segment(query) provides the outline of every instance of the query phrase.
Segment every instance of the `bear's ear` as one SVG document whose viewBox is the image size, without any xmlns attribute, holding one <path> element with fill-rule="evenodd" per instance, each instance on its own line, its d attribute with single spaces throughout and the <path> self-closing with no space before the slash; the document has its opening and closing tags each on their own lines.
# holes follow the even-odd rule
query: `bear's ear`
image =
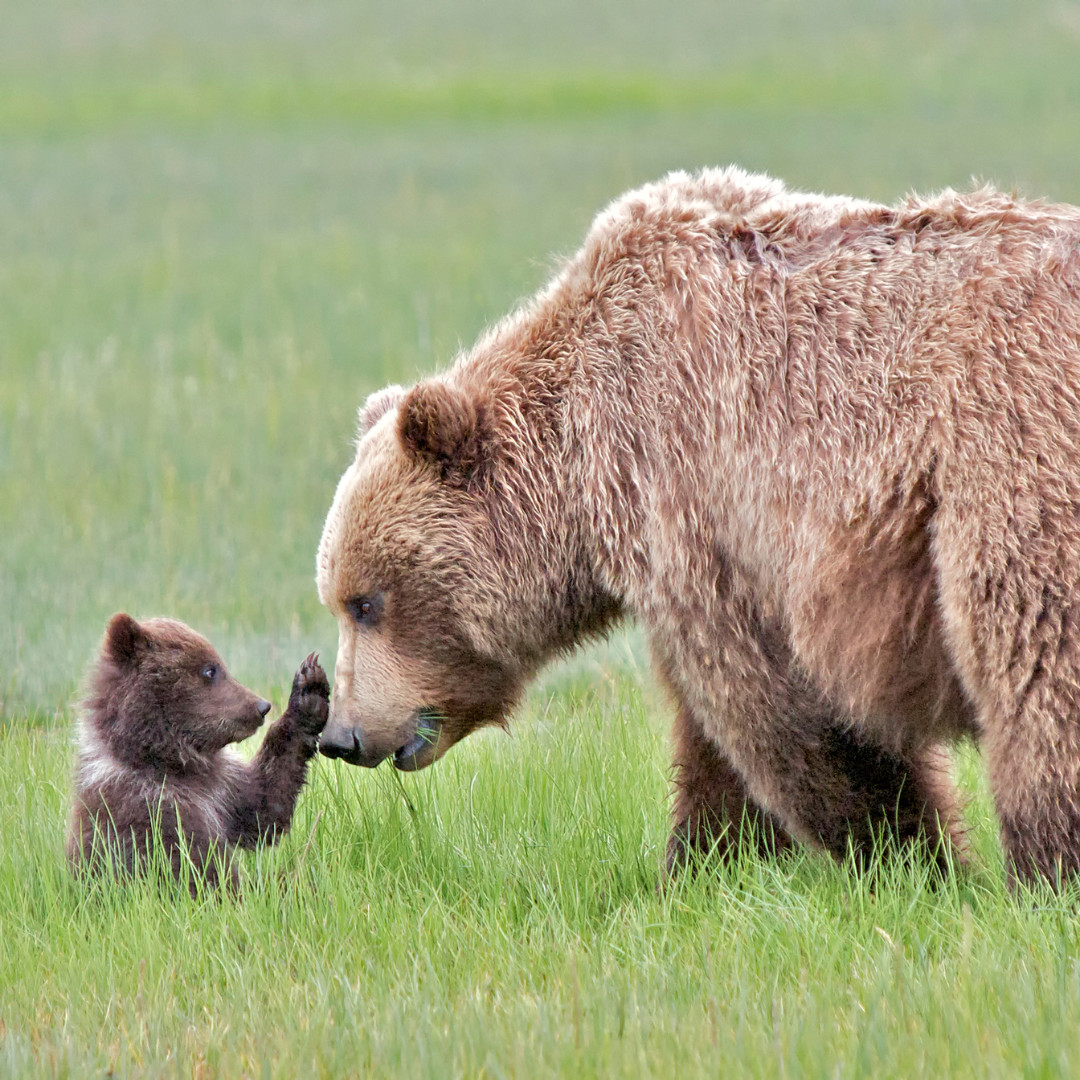
<svg viewBox="0 0 1080 1080">
<path fill-rule="evenodd" d="M 395 384 L 373 392 L 359 409 L 358 420 L 357 441 L 363 438 L 371 429 L 386 413 L 399 405 L 405 393 L 404 389 L 400 386 Z"/>
<path fill-rule="evenodd" d="M 110 620 L 106 630 L 104 647 L 107 654 L 118 663 L 133 663 L 142 649 L 147 645 L 149 640 L 147 634 L 135 619 L 125 613 L 117 613 Z"/>
<path fill-rule="evenodd" d="M 459 390 L 437 379 L 416 384 L 405 396 L 399 410 L 399 435 L 405 448 L 418 457 L 436 466 L 445 481 L 462 483 L 466 482 L 480 463 L 482 455 L 482 415 L 475 402 Z"/>
</svg>

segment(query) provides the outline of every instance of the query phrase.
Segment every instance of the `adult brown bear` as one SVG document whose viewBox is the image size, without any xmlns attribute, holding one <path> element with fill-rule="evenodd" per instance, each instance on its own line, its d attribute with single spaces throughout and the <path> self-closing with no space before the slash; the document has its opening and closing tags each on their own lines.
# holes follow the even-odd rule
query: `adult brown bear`
<svg viewBox="0 0 1080 1080">
<path fill-rule="evenodd" d="M 757 835 L 820 844 L 836 855 L 865 848 L 884 824 L 902 841 L 926 840 L 934 849 L 956 820 L 944 744 L 970 732 L 982 746 L 1014 874 L 1054 881 L 1080 870 L 1080 211 L 983 190 L 887 205 L 790 192 L 774 180 L 731 169 L 676 175 L 622 197 L 598 217 L 581 250 L 534 300 L 496 326 L 444 376 L 372 396 L 362 413 L 356 458 L 341 480 L 322 535 L 317 570 L 320 597 L 340 622 L 340 644 L 324 752 L 371 766 L 391 754 L 399 768 L 425 767 L 476 726 L 501 721 L 527 681 L 547 659 L 630 614 L 646 626 L 658 671 L 677 701 L 674 864 L 690 847 L 732 840 L 728 824 L 757 819 Z"/>
</svg>

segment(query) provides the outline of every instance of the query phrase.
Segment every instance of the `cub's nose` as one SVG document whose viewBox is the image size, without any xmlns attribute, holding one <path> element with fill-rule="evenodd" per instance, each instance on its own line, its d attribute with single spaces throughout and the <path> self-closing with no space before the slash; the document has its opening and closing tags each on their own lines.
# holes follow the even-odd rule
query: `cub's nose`
<svg viewBox="0 0 1080 1080">
<path fill-rule="evenodd" d="M 264 719 L 272 707 L 271 702 L 266 700 L 260 699 L 256 705 L 256 709 L 260 716 Z"/>
</svg>

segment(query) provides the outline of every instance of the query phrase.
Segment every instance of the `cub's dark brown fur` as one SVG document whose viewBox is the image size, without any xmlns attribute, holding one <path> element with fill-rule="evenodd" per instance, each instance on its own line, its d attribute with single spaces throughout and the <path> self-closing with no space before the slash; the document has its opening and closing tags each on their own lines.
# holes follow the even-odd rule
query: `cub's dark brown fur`
<svg viewBox="0 0 1080 1080">
<path fill-rule="evenodd" d="M 82 720 L 68 852 L 73 868 L 99 869 L 107 865 L 134 873 L 147 861 L 156 835 L 167 853 L 175 876 L 180 877 L 186 848 L 196 869 L 215 885 L 223 869 L 235 881 L 231 851 L 265 840 L 272 843 L 289 828 L 295 804 L 328 714 L 329 682 L 313 653 L 303 662 L 295 677 L 287 710 L 269 730 L 255 758 L 247 764 L 226 748 L 256 732 L 271 706 L 229 675 L 222 660 L 207 640 L 179 621 L 158 618 L 139 623 L 124 613 L 111 618 L 92 678 Z"/>
</svg>

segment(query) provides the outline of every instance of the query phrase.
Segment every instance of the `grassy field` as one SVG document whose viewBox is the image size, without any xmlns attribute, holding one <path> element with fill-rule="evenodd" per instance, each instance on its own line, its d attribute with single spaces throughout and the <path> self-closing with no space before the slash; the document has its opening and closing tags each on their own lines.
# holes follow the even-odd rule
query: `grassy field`
<svg viewBox="0 0 1080 1080">
<path fill-rule="evenodd" d="M 176 614 L 209 633 L 239 677 L 281 703 L 293 669 L 311 647 L 332 661 L 336 632 L 313 592 L 314 549 L 336 480 L 348 460 L 356 406 L 373 387 L 435 369 L 547 276 L 554 256 L 573 250 L 594 211 L 625 188 L 673 169 L 735 161 L 806 186 L 884 198 L 978 178 L 1080 203 L 1080 8 L 1075 3 L 825 4 L 645 3 L 453 4 L 50 2 L 0 3 L 0 1076 L 432 1075 L 1067 1076 L 1080 1072 L 1080 935 L 1077 899 L 1008 895 L 978 757 L 966 750 L 957 760 L 972 801 L 974 865 L 935 889 L 916 868 L 887 864 L 873 885 L 813 854 L 709 870 L 661 896 L 655 890 L 666 831 L 667 716 L 633 631 L 550 673 L 527 699 L 510 737 L 486 732 L 417 777 L 318 763 L 287 843 L 247 859 L 243 900 L 167 898 L 145 885 L 81 891 L 67 879 L 62 853 L 77 683 L 112 610 Z"/>
</svg>

